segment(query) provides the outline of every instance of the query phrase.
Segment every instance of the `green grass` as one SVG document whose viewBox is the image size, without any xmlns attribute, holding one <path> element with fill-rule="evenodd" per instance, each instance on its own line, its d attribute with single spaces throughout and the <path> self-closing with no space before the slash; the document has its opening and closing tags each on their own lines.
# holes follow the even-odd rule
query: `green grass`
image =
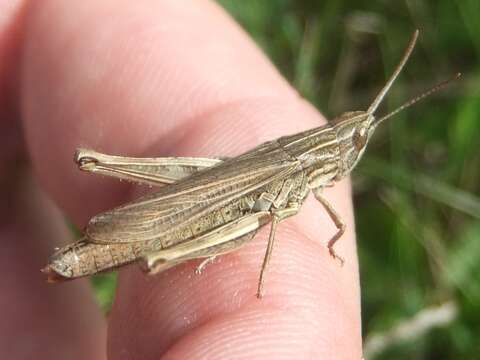
<svg viewBox="0 0 480 360">
<path fill-rule="evenodd" d="M 464 78 L 448 90 L 404 112 L 379 129 L 353 176 L 362 287 L 363 331 L 366 339 L 373 334 L 385 334 L 400 324 L 405 324 L 422 310 L 450 301 L 457 305 L 458 311 L 453 321 L 439 327 L 429 327 L 412 339 L 395 339 L 372 359 L 474 359 L 480 352 L 478 337 L 480 326 L 480 142 L 480 74 L 478 66 L 480 59 L 480 2 L 476 0 L 359 1 L 221 0 L 221 4 L 237 19 L 302 95 L 314 103 L 328 118 L 347 110 L 365 109 L 400 58 L 414 28 L 421 28 L 421 37 L 413 56 L 392 90 L 382 111 L 393 109 L 409 97 L 461 70 Z M 97 286 L 99 298 L 106 307 L 115 287 L 110 279 Z"/>
<path fill-rule="evenodd" d="M 117 283 L 117 272 L 111 272 L 113 273 L 100 274 L 93 277 L 91 281 L 93 286 L 97 301 L 100 306 L 105 313 L 109 312 L 112 304 L 113 298 Z"/>
</svg>

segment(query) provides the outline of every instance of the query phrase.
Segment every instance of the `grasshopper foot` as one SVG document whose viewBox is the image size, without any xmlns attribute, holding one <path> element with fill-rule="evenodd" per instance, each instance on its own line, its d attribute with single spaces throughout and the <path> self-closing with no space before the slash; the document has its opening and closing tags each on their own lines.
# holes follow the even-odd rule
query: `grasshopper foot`
<svg viewBox="0 0 480 360">
<path fill-rule="evenodd" d="M 330 255 L 335 259 L 339 261 L 340 261 L 340 265 L 343 266 L 345 261 L 344 258 L 338 255 L 333 248 L 334 247 L 328 247 Z"/>
<path fill-rule="evenodd" d="M 198 266 L 195 271 L 195 274 L 200 275 L 208 264 L 213 263 L 217 256 L 215 255 L 214 255 L 202 261 Z"/>
</svg>

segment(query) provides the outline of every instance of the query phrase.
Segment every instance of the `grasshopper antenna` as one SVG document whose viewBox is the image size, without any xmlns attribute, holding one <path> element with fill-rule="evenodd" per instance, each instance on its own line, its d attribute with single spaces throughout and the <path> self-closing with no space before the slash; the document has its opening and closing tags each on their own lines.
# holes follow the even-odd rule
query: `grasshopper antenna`
<svg viewBox="0 0 480 360">
<path fill-rule="evenodd" d="M 396 109 L 380 118 L 373 121 L 372 125 L 375 126 L 400 112 L 438 91 L 442 90 L 451 83 L 461 77 L 461 73 L 457 73 L 455 76 L 432 87 L 426 91 L 409 100 L 402 105 Z"/>
<path fill-rule="evenodd" d="M 419 34 L 419 30 L 418 29 L 413 33 L 412 37 L 403 57 L 388 81 L 374 100 L 366 112 L 369 114 L 373 114 L 376 110 L 389 90 L 403 68 L 410 56 L 414 48 Z"/>
</svg>

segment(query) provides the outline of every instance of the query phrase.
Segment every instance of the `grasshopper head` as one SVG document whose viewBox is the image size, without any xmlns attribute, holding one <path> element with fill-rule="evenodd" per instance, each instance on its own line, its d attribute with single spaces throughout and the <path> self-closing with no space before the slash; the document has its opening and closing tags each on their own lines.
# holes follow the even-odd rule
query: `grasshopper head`
<svg viewBox="0 0 480 360">
<path fill-rule="evenodd" d="M 356 165 L 363 154 L 367 144 L 371 137 L 375 128 L 374 121 L 375 119 L 373 115 L 363 111 L 356 111 L 352 112 L 347 112 L 331 121 L 335 130 L 340 152 L 341 163 L 337 175 L 337 179 L 342 178 L 350 172 Z"/>
<path fill-rule="evenodd" d="M 417 29 L 413 35 L 403 57 L 392 75 L 370 106 L 367 111 L 346 112 L 331 122 L 336 132 L 337 138 L 340 150 L 341 163 L 340 163 L 336 179 L 344 178 L 356 165 L 362 156 L 366 146 L 371 137 L 378 122 L 375 119 L 374 114 L 380 104 L 407 61 L 415 45 L 419 32 Z"/>
<path fill-rule="evenodd" d="M 413 35 L 403 57 L 392 75 L 370 106 L 367 111 L 361 111 L 347 112 L 336 118 L 331 123 L 336 133 L 340 154 L 340 162 L 336 177 L 337 180 L 342 178 L 348 174 L 356 165 L 360 159 L 377 125 L 420 100 L 443 88 L 453 80 L 458 78 L 461 74 L 456 74 L 454 78 L 443 82 L 436 85 L 419 95 L 411 99 L 393 111 L 377 119 L 374 114 L 380 104 L 404 66 L 410 55 L 415 45 L 418 35 L 418 30 L 416 30 Z"/>
</svg>

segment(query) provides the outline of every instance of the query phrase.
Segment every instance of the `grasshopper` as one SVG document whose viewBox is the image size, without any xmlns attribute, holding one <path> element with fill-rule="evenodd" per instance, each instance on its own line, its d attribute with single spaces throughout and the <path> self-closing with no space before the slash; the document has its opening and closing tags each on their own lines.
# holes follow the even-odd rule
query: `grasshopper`
<svg viewBox="0 0 480 360">
<path fill-rule="evenodd" d="M 346 227 L 340 216 L 322 194 L 323 188 L 331 186 L 349 174 L 359 161 L 376 127 L 400 111 L 444 87 L 450 80 L 439 84 L 407 102 L 392 112 L 377 119 L 374 114 L 408 59 L 419 35 L 416 30 L 400 62 L 390 78 L 366 111 L 347 112 L 332 120 L 326 125 L 264 143 L 240 156 L 222 159 L 179 157 L 153 158 L 131 158 L 101 154 L 91 150 L 78 149 L 74 159 L 81 170 L 160 187 L 158 191 L 93 217 L 86 226 L 83 238 L 53 253 L 44 271 L 52 282 L 91 275 L 138 261 L 145 272 L 154 274 L 191 259 L 203 259 L 196 272 L 201 272 L 205 265 L 217 256 L 237 249 L 252 239 L 262 226 L 270 224 L 270 233 L 258 283 L 257 296 L 262 297 L 266 271 L 271 257 L 277 226 L 283 220 L 296 214 L 310 191 L 323 206 L 338 230 L 328 242 L 329 254 L 343 264 L 343 259 L 334 251 L 334 245 L 345 232 Z"/>
</svg>

